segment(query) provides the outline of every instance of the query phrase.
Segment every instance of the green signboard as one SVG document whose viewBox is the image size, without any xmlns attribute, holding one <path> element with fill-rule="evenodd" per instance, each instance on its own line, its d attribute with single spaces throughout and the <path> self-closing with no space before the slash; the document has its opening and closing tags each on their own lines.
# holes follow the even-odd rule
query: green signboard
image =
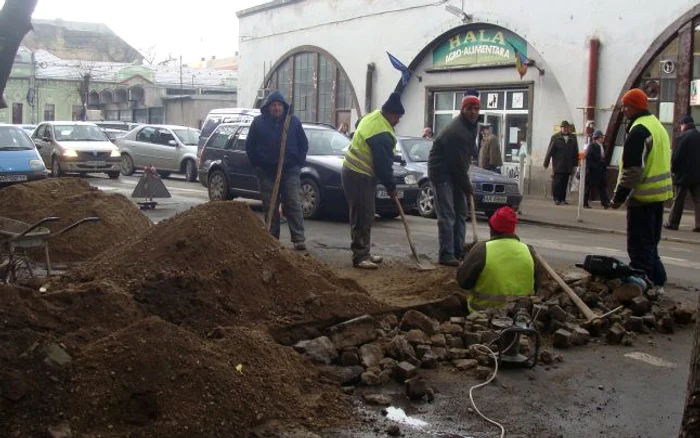
<svg viewBox="0 0 700 438">
<path fill-rule="evenodd" d="M 514 48 L 527 57 L 527 43 L 523 39 L 511 32 L 502 28 L 486 25 L 481 26 L 475 26 L 450 37 L 433 50 L 433 68 L 465 67 L 476 67 L 498 65 L 515 65 L 516 56 Z"/>
</svg>

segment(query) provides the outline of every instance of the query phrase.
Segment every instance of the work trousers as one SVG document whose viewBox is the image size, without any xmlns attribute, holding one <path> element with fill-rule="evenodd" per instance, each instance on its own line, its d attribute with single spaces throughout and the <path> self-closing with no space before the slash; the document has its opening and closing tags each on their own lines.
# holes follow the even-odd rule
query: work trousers
<svg viewBox="0 0 700 438">
<path fill-rule="evenodd" d="M 567 194 L 570 175 L 569 173 L 554 173 L 552 179 L 552 192 L 553 198 L 555 202 L 565 202 Z"/>
<path fill-rule="evenodd" d="M 371 229 L 374 222 L 375 214 L 375 201 L 377 181 L 376 178 L 351 170 L 344 166 L 341 175 L 344 193 L 348 203 L 351 234 L 351 240 L 352 260 L 354 265 L 369 259 L 370 255 L 371 237 Z"/>
<path fill-rule="evenodd" d="M 274 204 L 274 213 L 272 225 L 270 233 L 279 240 L 280 232 L 280 200 L 284 205 L 284 211 L 290 232 L 292 242 L 296 243 L 305 241 L 304 223 L 300 192 L 300 167 L 296 166 L 284 169 L 281 178 L 278 196 Z M 270 169 L 256 168 L 256 174 L 263 206 L 264 220 L 266 223 L 270 206 L 270 201 L 276 176 L 276 169 Z"/>
<path fill-rule="evenodd" d="M 658 253 L 658 246 L 661 236 L 663 221 L 663 201 L 638 205 L 629 205 L 627 209 L 627 249 L 630 260 L 630 267 L 644 271 L 655 286 L 663 286 L 667 279 L 666 271 Z"/>
<path fill-rule="evenodd" d="M 604 175 L 596 181 L 590 181 L 586 180 L 586 184 L 584 194 L 584 205 L 589 205 L 590 194 L 592 189 L 597 189 L 600 197 L 601 205 L 608 208 L 609 203 L 609 199 L 607 191 L 607 182 Z"/>
<path fill-rule="evenodd" d="M 700 184 L 694 184 L 696 185 L 684 186 L 676 186 L 676 195 L 671 210 L 668 221 L 670 225 L 677 228 L 680 224 L 681 219 L 683 212 L 686 194 L 690 193 L 693 201 L 695 218 L 695 227 L 696 229 L 700 228 Z"/>
<path fill-rule="evenodd" d="M 467 213 L 467 205 L 465 196 L 462 190 L 451 182 L 430 182 L 433 186 L 435 195 L 435 205 L 437 220 L 439 239 L 439 261 L 444 262 L 452 260 L 462 257 L 463 247 L 465 240 L 465 233 Z"/>
</svg>

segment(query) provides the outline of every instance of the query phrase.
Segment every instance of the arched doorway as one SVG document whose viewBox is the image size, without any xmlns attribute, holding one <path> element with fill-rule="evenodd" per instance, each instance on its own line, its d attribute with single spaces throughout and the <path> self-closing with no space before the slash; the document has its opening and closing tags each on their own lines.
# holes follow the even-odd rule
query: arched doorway
<svg viewBox="0 0 700 438">
<path fill-rule="evenodd" d="M 352 119 L 360 116 L 359 106 L 355 91 L 345 71 L 336 59 L 325 50 L 312 46 L 302 46 L 287 52 L 272 68 L 265 80 L 265 85 L 259 92 L 255 107 L 261 107 L 267 95 L 273 91 L 279 91 L 287 101 L 294 105 L 294 112 L 302 122 L 323 123 L 336 126 L 346 123 L 350 124 Z"/>
</svg>

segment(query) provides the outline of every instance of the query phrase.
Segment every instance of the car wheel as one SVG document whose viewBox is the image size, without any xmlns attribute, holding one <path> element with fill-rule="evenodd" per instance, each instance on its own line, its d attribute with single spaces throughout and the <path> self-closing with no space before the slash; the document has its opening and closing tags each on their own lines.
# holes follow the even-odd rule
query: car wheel
<svg viewBox="0 0 700 438">
<path fill-rule="evenodd" d="M 221 201 L 233 199 L 229 192 L 228 182 L 226 176 L 222 170 L 216 170 L 210 174 L 208 184 L 208 189 L 209 199 L 213 201 Z"/>
<path fill-rule="evenodd" d="M 162 179 L 167 179 L 171 174 L 171 172 L 165 171 L 157 171 L 157 172 Z"/>
<path fill-rule="evenodd" d="M 300 195 L 301 199 L 301 203 L 304 219 L 316 219 L 320 217 L 322 212 L 321 197 L 320 190 L 316 182 L 313 179 L 307 178 L 301 180 Z"/>
<path fill-rule="evenodd" d="M 197 170 L 195 162 L 192 160 L 187 160 L 185 164 L 185 175 L 186 181 L 191 182 L 192 182 L 196 181 L 197 177 Z"/>
<path fill-rule="evenodd" d="M 120 172 L 108 172 L 107 174 L 110 179 L 118 179 L 120 176 Z"/>
<path fill-rule="evenodd" d="M 417 206 L 419 213 L 422 217 L 429 218 L 436 218 L 435 203 L 435 195 L 433 187 L 429 182 L 424 182 L 420 187 L 420 191 L 417 202 Z"/>
<path fill-rule="evenodd" d="M 63 173 L 60 167 L 60 163 L 58 159 L 59 158 L 53 157 L 51 163 L 52 176 L 55 177 L 59 177 L 63 176 Z"/>
<path fill-rule="evenodd" d="M 133 159 L 127 154 L 123 154 L 122 156 L 121 165 L 121 174 L 125 176 L 132 176 L 135 170 Z"/>
</svg>

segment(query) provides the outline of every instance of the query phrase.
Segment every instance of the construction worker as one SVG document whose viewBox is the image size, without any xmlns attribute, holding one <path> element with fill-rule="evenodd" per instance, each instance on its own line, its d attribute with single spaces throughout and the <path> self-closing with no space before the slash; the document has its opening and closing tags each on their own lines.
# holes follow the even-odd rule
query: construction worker
<svg viewBox="0 0 700 438">
<path fill-rule="evenodd" d="M 502 207 L 495 212 L 489 220 L 491 239 L 485 242 L 477 242 L 466 255 L 457 272 L 457 281 L 462 288 L 469 290 L 468 301 L 470 311 L 477 311 L 504 305 L 512 298 L 534 294 L 539 286 L 538 267 L 534 249 L 530 246 L 521 242 L 515 232 L 517 221 L 517 213 L 511 207 Z"/>
<path fill-rule="evenodd" d="M 664 202 L 673 198 L 670 140 L 667 131 L 657 118 L 648 111 L 648 97 L 641 89 L 634 88 L 626 92 L 622 98 L 622 111 L 629 121 L 628 134 L 624 144 L 619 166 L 618 183 L 610 206 L 615 210 L 627 202 L 627 248 L 631 267 L 645 271 L 650 282 L 661 292 L 667 279 L 666 272 L 658 252 L 658 244 L 660 240 L 663 222 Z"/>
<path fill-rule="evenodd" d="M 377 269 L 383 258 L 378 255 L 370 255 L 371 230 L 375 215 L 375 199 L 377 182 L 382 183 L 391 199 L 396 197 L 396 186 L 393 173 L 393 167 L 397 141 L 394 129 L 405 112 L 398 93 L 392 93 L 381 109 L 365 115 L 359 122 L 343 162 L 342 177 L 343 190 L 349 206 L 352 245 L 351 243 L 353 267 L 364 269 Z"/>
</svg>

